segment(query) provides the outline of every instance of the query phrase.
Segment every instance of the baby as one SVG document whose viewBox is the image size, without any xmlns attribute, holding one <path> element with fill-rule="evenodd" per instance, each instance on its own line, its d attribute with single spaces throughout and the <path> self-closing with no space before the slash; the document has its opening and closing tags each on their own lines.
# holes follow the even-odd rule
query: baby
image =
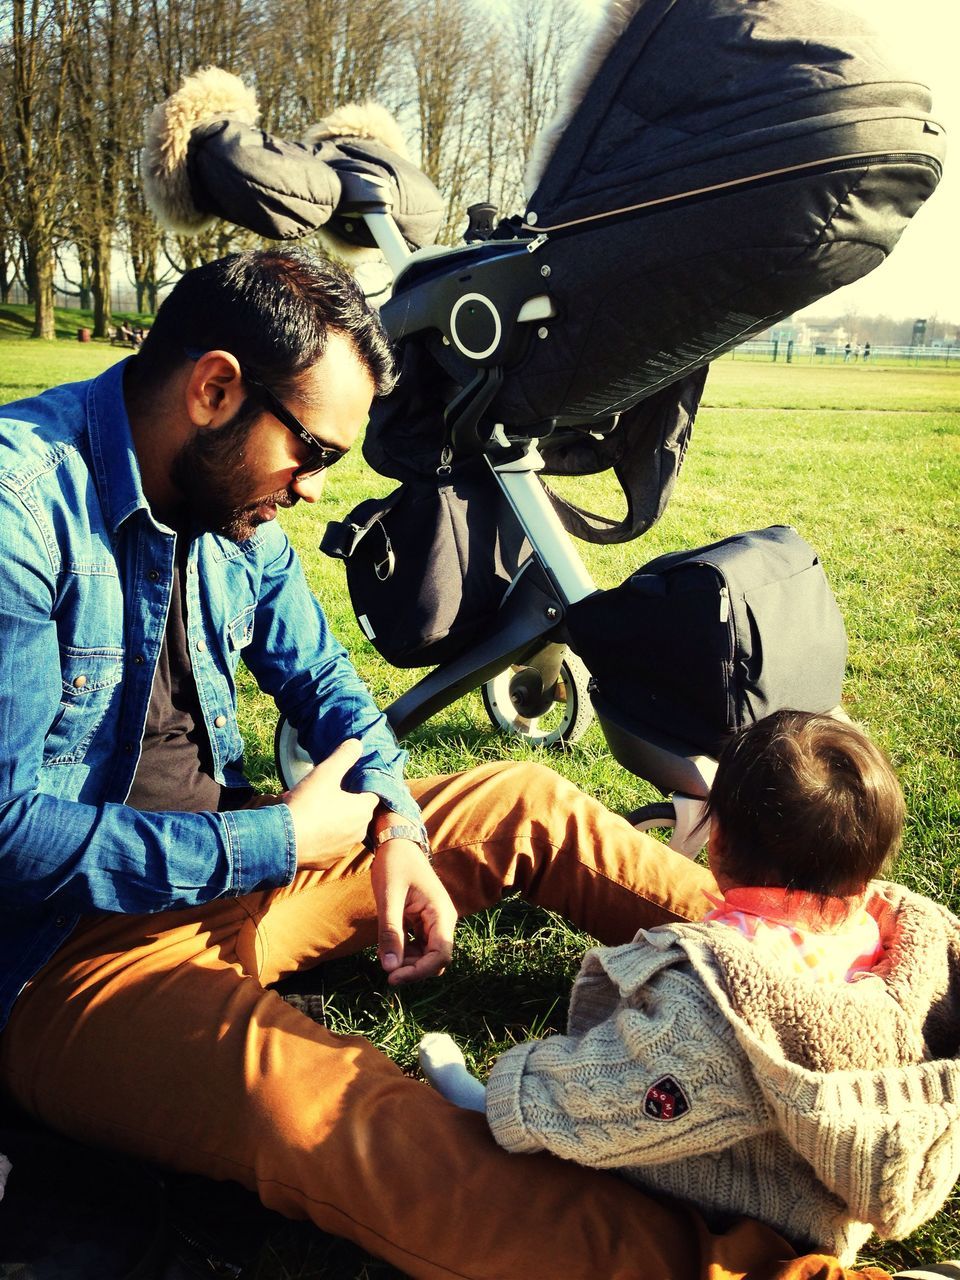
<svg viewBox="0 0 960 1280">
<path fill-rule="evenodd" d="M 486 1087 L 468 1074 L 460 1051 L 448 1036 L 425 1036 L 421 1046 L 421 1067 L 437 1089 L 456 1104 L 485 1112 L 496 1141 L 515 1153 L 546 1150 L 581 1163 L 619 1171 L 642 1186 L 694 1202 L 717 1229 L 743 1213 L 767 1222 L 801 1250 L 834 1254 L 847 1266 L 872 1230 L 899 1239 L 939 1210 L 960 1175 L 960 920 L 905 888 L 875 880 L 898 849 L 904 818 L 903 792 L 884 754 L 855 726 L 825 716 L 784 710 L 737 734 L 722 753 L 709 799 L 709 862 L 719 889 L 702 921 L 641 930 L 631 944 L 588 951 L 571 995 L 567 1034 L 516 1046 L 496 1060 Z"/>
</svg>

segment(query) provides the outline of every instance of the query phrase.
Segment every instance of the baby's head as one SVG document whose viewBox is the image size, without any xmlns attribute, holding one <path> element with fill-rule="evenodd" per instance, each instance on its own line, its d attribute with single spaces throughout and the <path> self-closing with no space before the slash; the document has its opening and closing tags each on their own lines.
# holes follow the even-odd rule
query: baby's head
<svg viewBox="0 0 960 1280">
<path fill-rule="evenodd" d="M 723 889 L 735 886 L 776 886 L 844 899 L 862 894 L 868 882 L 880 874 L 899 848 L 905 813 L 903 796 L 898 780 L 884 754 L 855 726 L 824 714 L 780 710 L 740 732 L 723 748 L 708 803 L 711 824 L 711 865 Z"/>
</svg>

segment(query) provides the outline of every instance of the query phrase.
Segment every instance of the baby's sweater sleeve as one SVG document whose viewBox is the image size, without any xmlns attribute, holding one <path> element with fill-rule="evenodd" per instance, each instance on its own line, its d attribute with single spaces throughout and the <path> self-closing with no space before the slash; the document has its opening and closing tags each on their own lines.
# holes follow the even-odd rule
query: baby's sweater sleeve
<svg viewBox="0 0 960 1280">
<path fill-rule="evenodd" d="M 592 1000 L 590 984 L 610 986 L 600 974 L 578 979 L 579 994 L 599 1008 L 609 1006 L 602 1019 L 579 1035 L 559 1035 L 511 1048 L 496 1061 L 487 1084 L 487 1119 L 499 1144 L 516 1153 L 544 1150 L 598 1169 L 651 1165 L 719 1151 L 769 1128 L 767 1108 L 731 1028 L 694 974 L 683 965 L 660 970 L 648 982 L 624 995 Z"/>
</svg>

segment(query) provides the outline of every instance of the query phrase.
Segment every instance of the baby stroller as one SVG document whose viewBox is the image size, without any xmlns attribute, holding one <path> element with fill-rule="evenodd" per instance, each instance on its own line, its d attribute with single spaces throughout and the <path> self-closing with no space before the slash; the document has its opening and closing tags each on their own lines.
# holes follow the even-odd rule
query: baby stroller
<svg viewBox="0 0 960 1280">
<path fill-rule="evenodd" d="M 396 279 L 380 314 L 397 347 L 401 373 L 395 392 L 376 406 L 362 448 L 373 469 L 401 483 L 387 499 L 371 499 L 328 529 L 323 549 L 344 559 L 353 604 L 365 635 L 394 666 L 433 667 L 386 711 L 399 737 L 467 692 L 480 687 L 493 724 L 540 741 L 574 741 L 595 711 L 614 757 L 674 799 L 632 815 L 638 823 L 675 822 L 674 845 L 692 851 L 717 749 L 733 729 L 782 705 L 824 711 L 838 705 L 846 648 L 842 622 L 815 553 L 794 531 L 775 526 L 653 561 L 612 592 L 597 592 L 569 535 L 604 543 L 639 537 L 662 513 L 680 468 L 710 361 L 743 340 L 879 265 L 939 180 L 945 142 L 924 86 L 892 68 L 859 18 L 824 0 L 614 0 L 569 84 L 566 105 L 539 141 L 529 167 L 525 214 L 499 221 L 488 206 L 474 207 L 463 247 L 433 248 L 441 202 L 425 177 L 350 112 L 319 127 L 305 144 L 267 138 L 253 126 L 252 102 L 237 80 L 208 69 L 156 111 L 147 150 L 150 198 L 160 218 L 182 232 L 216 215 L 271 238 L 292 239 L 323 226 L 343 245 L 380 248 Z M 584 475 L 610 469 L 624 490 L 627 512 L 620 520 L 587 511 L 550 491 L 541 475 Z M 276 734 L 278 769 L 288 785 L 310 764 L 297 747 L 295 727 L 281 721 Z M 542 718 L 553 708 L 558 722 L 544 731 Z"/>
</svg>

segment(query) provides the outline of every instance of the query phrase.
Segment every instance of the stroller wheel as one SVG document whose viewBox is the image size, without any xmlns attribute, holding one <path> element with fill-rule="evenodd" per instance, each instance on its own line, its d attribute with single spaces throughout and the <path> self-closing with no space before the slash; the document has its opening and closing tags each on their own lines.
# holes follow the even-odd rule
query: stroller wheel
<svg viewBox="0 0 960 1280">
<path fill-rule="evenodd" d="M 309 755 L 300 747 L 296 731 L 287 719 L 281 716 L 276 727 L 274 739 L 274 753 L 276 770 L 284 788 L 290 789 L 306 775 L 313 767 L 313 762 Z"/>
<path fill-rule="evenodd" d="M 593 719 L 593 710 L 588 687 L 590 678 L 586 666 L 568 649 L 560 664 L 559 676 L 551 688 L 543 692 L 538 674 L 534 668 L 522 665 L 511 666 L 484 684 L 480 690 L 484 707 L 494 727 L 509 735 L 518 735 L 538 746 L 564 746 L 573 744 L 583 736 Z"/>
<path fill-rule="evenodd" d="M 693 796 L 678 792 L 665 802 L 655 802 L 644 805 L 627 815 L 627 819 L 637 830 L 644 831 L 656 828 L 673 828 L 673 833 L 668 843 L 671 848 L 691 858 L 695 858 L 708 839 L 710 830 L 706 794 Z"/>
<path fill-rule="evenodd" d="M 627 819 L 636 829 L 641 831 L 659 828 L 672 828 L 676 822 L 676 811 L 673 802 L 654 802 L 640 807 L 627 815 Z"/>
</svg>

